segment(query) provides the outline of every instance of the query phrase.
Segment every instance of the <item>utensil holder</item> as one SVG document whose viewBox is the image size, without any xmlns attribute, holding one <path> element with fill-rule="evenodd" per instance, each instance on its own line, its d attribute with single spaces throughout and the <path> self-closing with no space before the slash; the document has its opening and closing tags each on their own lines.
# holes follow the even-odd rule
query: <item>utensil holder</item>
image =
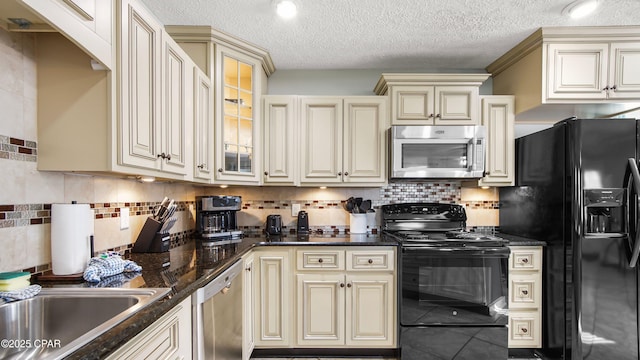
<svg viewBox="0 0 640 360">
<path fill-rule="evenodd" d="M 367 214 L 363 213 L 359 214 L 353 214 L 353 212 L 350 216 L 350 234 L 367 234 Z"/>
</svg>

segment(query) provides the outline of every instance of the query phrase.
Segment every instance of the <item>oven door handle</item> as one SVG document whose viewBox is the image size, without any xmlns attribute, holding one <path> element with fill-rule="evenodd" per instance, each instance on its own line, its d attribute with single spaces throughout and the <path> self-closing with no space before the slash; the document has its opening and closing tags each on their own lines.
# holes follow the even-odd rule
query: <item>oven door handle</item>
<svg viewBox="0 0 640 360">
<path fill-rule="evenodd" d="M 462 254 L 467 255 L 480 255 L 496 257 L 508 257 L 510 253 L 510 249 L 506 246 L 500 247 L 478 247 L 474 246 L 454 247 L 432 247 L 421 245 L 402 245 L 402 253 L 411 253 L 411 255 L 431 254 L 441 256 L 448 254 L 453 254 L 458 255 Z"/>
</svg>

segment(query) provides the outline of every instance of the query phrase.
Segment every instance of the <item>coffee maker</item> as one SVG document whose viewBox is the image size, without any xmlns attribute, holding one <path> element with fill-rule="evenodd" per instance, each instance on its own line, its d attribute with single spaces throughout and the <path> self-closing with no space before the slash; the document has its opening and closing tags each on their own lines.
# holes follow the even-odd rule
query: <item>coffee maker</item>
<svg viewBox="0 0 640 360">
<path fill-rule="evenodd" d="M 242 231 L 237 229 L 237 211 L 241 210 L 241 196 L 196 196 L 196 228 L 197 236 L 203 244 L 215 244 L 217 245 L 240 242 L 242 237 Z"/>
</svg>

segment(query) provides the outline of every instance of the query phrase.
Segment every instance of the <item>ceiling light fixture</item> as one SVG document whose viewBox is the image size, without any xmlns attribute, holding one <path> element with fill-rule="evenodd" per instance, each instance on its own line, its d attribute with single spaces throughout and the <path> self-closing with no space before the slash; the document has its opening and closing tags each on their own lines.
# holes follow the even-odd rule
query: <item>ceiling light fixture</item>
<svg viewBox="0 0 640 360">
<path fill-rule="evenodd" d="M 295 3 L 293 1 L 289 0 L 283 0 L 276 3 L 276 11 L 279 16 L 285 19 L 290 19 L 296 16 L 297 12 L 297 7 Z"/>
<path fill-rule="evenodd" d="M 592 13 L 598 6 L 598 0 L 576 0 L 566 6 L 563 10 L 563 15 L 567 15 L 573 19 L 577 19 L 582 18 Z"/>
</svg>

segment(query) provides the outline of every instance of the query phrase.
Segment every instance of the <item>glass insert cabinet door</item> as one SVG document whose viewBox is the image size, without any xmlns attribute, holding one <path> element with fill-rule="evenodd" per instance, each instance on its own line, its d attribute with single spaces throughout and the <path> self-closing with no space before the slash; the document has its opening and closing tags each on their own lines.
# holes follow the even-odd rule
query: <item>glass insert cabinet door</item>
<svg viewBox="0 0 640 360">
<path fill-rule="evenodd" d="M 253 164 L 254 145 L 253 132 L 254 128 L 253 105 L 253 65 L 241 61 L 232 57 L 227 56 L 223 58 L 223 90 L 224 94 L 223 109 L 223 138 L 224 164 L 223 168 L 225 172 L 253 173 Z"/>
</svg>

